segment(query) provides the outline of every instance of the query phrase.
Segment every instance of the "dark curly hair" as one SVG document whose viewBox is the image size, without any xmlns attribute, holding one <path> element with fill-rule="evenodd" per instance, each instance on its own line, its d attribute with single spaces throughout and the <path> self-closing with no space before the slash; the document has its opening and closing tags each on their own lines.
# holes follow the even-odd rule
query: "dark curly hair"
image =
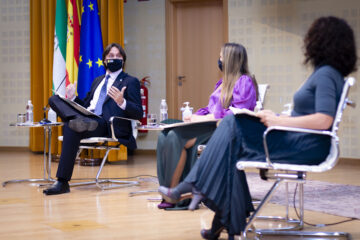
<svg viewBox="0 0 360 240">
<path fill-rule="evenodd" d="M 337 69 L 343 76 L 347 76 L 350 73 L 356 70 L 356 64 L 357 58 L 356 47 L 353 30 L 352 29 L 345 20 L 332 16 L 318 18 L 318 19 L 313 22 L 304 39 L 305 59 L 304 64 L 310 63 L 315 67 L 322 65 L 329 65 Z"/>
</svg>

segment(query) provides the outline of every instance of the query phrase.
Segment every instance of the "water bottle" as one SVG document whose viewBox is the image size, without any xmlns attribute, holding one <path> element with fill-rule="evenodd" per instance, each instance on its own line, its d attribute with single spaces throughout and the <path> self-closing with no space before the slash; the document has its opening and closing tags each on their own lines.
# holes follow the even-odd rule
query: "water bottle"
<svg viewBox="0 0 360 240">
<path fill-rule="evenodd" d="M 160 122 L 161 122 L 168 119 L 168 107 L 165 99 L 163 99 L 161 100 L 160 109 Z"/>
<path fill-rule="evenodd" d="M 33 123 L 33 106 L 31 100 L 28 100 L 28 102 L 26 106 L 26 123 L 31 124 Z"/>
</svg>

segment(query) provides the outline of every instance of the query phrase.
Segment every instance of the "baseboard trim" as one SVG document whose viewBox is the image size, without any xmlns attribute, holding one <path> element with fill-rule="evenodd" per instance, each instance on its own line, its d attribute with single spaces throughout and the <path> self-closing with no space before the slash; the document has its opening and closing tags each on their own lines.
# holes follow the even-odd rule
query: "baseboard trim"
<svg viewBox="0 0 360 240">
<path fill-rule="evenodd" d="M 350 162 L 359 161 L 360 163 L 360 159 L 356 158 L 339 158 L 339 161 L 344 162 Z"/>
<path fill-rule="evenodd" d="M 9 146 L 0 146 L 0 152 L 8 152 L 12 151 L 11 152 L 15 151 L 19 152 L 17 151 L 22 152 L 30 152 L 30 151 L 29 147 L 25 147 Z"/>
<path fill-rule="evenodd" d="M 136 149 L 133 154 L 134 155 L 156 155 L 156 150 L 152 149 Z"/>
</svg>

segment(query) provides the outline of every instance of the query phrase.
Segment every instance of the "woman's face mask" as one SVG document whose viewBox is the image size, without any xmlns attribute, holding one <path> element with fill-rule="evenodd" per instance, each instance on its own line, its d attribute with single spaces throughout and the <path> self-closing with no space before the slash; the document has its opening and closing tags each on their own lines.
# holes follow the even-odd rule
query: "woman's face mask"
<svg viewBox="0 0 360 240">
<path fill-rule="evenodd" d="M 219 58 L 218 60 L 218 66 L 221 72 L 222 70 L 223 72 L 223 65 L 221 60 Z"/>
</svg>

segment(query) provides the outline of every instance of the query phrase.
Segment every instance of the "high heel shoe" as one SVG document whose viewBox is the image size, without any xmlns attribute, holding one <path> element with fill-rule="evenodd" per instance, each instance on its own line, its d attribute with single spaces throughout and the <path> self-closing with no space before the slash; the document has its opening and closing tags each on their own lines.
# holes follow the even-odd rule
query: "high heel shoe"
<svg viewBox="0 0 360 240">
<path fill-rule="evenodd" d="M 203 239 L 207 239 L 214 240 L 218 239 L 221 233 L 224 228 L 224 227 L 219 218 L 217 214 L 215 214 L 213 219 L 212 222 L 211 229 L 202 229 L 200 233 Z"/>
<path fill-rule="evenodd" d="M 172 189 L 174 188 L 169 188 L 162 186 L 161 185 L 158 189 L 158 191 L 166 202 L 174 204 L 178 203 L 180 201 L 191 197 L 191 193 L 182 195 L 177 192 Z"/>
<path fill-rule="evenodd" d="M 172 188 L 168 188 L 163 186 L 158 187 L 158 191 L 166 202 L 168 203 L 175 204 L 182 200 L 186 199 L 191 197 L 191 194 L 192 193 L 192 200 L 191 201 L 189 205 L 188 209 L 192 211 L 196 209 L 199 203 L 203 198 L 203 195 L 193 187 L 192 186 L 192 191 L 191 193 L 188 193 L 182 195 L 176 191 Z"/>
<path fill-rule="evenodd" d="M 163 186 L 159 186 L 158 191 L 162 196 L 165 201 L 169 203 L 175 204 L 179 201 L 180 196 L 177 195 L 179 194 L 174 194 L 170 187 L 168 188 Z"/>
<path fill-rule="evenodd" d="M 213 240 L 217 240 L 219 238 L 220 234 L 223 229 L 223 227 L 221 227 L 216 233 L 212 233 L 211 229 L 202 229 L 200 233 L 203 239 Z"/>
<path fill-rule="evenodd" d="M 174 208 L 175 206 L 175 204 L 166 202 L 164 199 L 160 204 L 157 205 L 158 208 L 161 209 Z"/>
<path fill-rule="evenodd" d="M 203 195 L 193 187 L 192 190 L 192 199 L 189 205 L 188 209 L 192 211 L 194 211 L 203 198 Z"/>
</svg>

